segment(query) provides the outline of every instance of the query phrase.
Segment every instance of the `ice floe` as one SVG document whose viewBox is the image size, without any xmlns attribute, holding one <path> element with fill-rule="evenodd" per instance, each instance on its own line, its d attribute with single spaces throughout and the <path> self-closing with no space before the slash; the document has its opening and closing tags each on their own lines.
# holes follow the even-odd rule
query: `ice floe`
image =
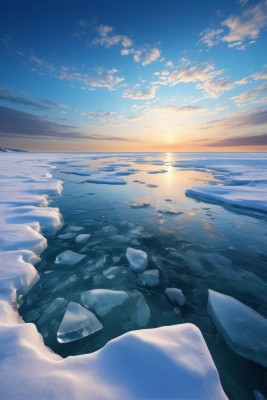
<svg viewBox="0 0 267 400">
<path fill-rule="evenodd" d="M 127 183 L 128 182 L 121 178 L 119 178 L 115 175 L 109 175 L 105 176 L 88 179 L 87 182 L 91 183 L 100 184 L 120 185 L 126 185 Z"/>
<path fill-rule="evenodd" d="M 62 343 L 66 343 L 74 341 L 90 335 L 102 329 L 103 329 L 103 325 L 91 311 L 83 307 L 79 304 L 74 302 L 70 302 L 65 313 L 62 321 L 59 327 L 57 334 L 57 338 L 58 342 Z"/>
<path fill-rule="evenodd" d="M 164 292 L 164 293 L 172 303 L 174 303 L 180 306 L 181 306 L 185 305 L 186 301 L 185 297 L 181 289 L 175 288 L 166 288 Z"/>
<path fill-rule="evenodd" d="M 131 294 L 131 298 L 134 299 L 135 305 L 135 311 L 133 317 L 133 318 L 136 324 L 140 327 L 146 327 L 150 319 L 150 309 L 144 298 L 143 294 L 136 290 Z"/>
<path fill-rule="evenodd" d="M 59 264 L 74 265 L 78 263 L 87 256 L 83 254 L 76 253 L 70 250 L 66 250 L 57 256 L 55 260 L 55 264 Z"/>
<path fill-rule="evenodd" d="M 211 290 L 209 290 L 208 306 L 207 307 L 209 313 L 217 329 L 231 349 L 238 354 L 267 368 L 267 320 L 262 316 L 252 309 L 234 298 Z"/>
<path fill-rule="evenodd" d="M 104 289 L 94 289 L 81 293 L 81 300 L 85 307 L 89 308 L 96 312 L 101 318 L 113 310 L 114 307 L 118 306 L 123 304 L 128 297 L 127 292 L 123 291 L 119 291 Z"/>
<path fill-rule="evenodd" d="M 144 271 L 147 267 L 147 255 L 144 251 L 128 247 L 126 252 L 126 256 L 128 260 L 129 264 L 129 266 L 132 270 L 136 272 L 140 272 Z"/>
<path fill-rule="evenodd" d="M 217 202 L 225 204 L 231 206 L 263 212 L 267 212 L 267 185 L 261 186 L 256 189 L 252 186 L 221 186 L 213 185 L 208 187 L 194 187 L 187 190 L 186 193 L 187 196 L 194 197 L 201 200 Z"/>
<path fill-rule="evenodd" d="M 75 242 L 81 244 L 82 244 L 86 243 L 91 236 L 91 234 L 80 234 L 75 238 Z"/>
<path fill-rule="evenodd" d="M 149 287 L 155 286 L 159 284 L 159 271 L 155 269 L 153 270 L 148 270 L 143 272 L 138 275 L 141 284 L 144 285 L 151 286 Z"/>
</svg>

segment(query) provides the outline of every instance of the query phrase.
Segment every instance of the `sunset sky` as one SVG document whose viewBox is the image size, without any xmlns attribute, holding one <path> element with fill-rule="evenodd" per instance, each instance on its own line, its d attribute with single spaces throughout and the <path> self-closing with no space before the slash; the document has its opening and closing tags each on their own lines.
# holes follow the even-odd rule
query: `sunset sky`
<svg viewBox="0 0 267 400">
<path fill-rule="evenodd" d="M 11 0 L 2 2 L 0 17 L 1 56 L 0 117 L 0 145 L 43 151 L 267 151 L 267 1 L 238 0 L 203 1 L 157 0 L 72 0 L 66 1 Z"/>
</svg>

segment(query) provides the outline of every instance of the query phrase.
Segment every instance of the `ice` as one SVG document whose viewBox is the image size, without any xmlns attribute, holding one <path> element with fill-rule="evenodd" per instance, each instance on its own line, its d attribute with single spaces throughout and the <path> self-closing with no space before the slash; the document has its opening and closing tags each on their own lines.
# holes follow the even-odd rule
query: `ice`
<svg viewBox="0 0 267 400">
<path fill-rule="evenodd" d="M 173 288 L 166 288 L 164 292 L 164 293 L 168 298 L 170 301 L 171 302 L 179 305 L 182 306 L 186 303 L 186 300 L 183 294 L 181 289 Z"/>
<path fill-rule="evenodd" d="M 87 180 L 87 182 L 91 183 L 100 184 L 121 185 L 126 185 L 127 183 L 128 182 L 121 178 L 119 178 L 115 175 L 108 175 L 106 176 L 98 177 Z"/>
<path fill-rule="evenodd" d="M 133 317 L 135 322 L 138 326 L 143 328 L 143 327 L 147 326 L 148 323 L 150 318 L 150 311 L 149 307 L 146 302 L 144 297 L 143 294 L 136 290 L 131 295 L 134 299 L 136 308 L 135 313 Z"/>
<path fill-rule="evenodd" d="M 123 291 L 119 291 L 104 289 L 94 289 L 81 293 L 81 300 L 84 306 L 94 310 L 101 318 L 110 312 L 117 306 L 122 305 L 128 297 L 127 292 Z"/>
<path fill-rule="evenodd" d="M 78 232 L 84 229 L 84 227 L 74 225 L 70 225 L 69 227 L 68 225 L 68 229 L 72 232 Z"/>
<path fill-rule="evenodd" d="M 166 170 L 160 169 L 162 170 L 152 170 L 147 172 L 150 174 L 157 174 L 169 172 Z"/>
<path fill-rule="evenodd" d="M 146 285 L 151 287 L 155 286 L 159 284 L 159 272 L 157 269 L 153 269 L 153 270 L 144 271 L 138 275 L 139 277 L 140 282 L 142 285 Z"/>
<path fill-rule="evenodd" d="M 65 240 L 67 240 L 75 237 L 76 235 L 75 233 L 67 232 L 68 233 L 58 235 L 58 238 Z"/>
<path fill-rule="evenodd" d="M 211 290 L 209 290 L 208 307 L 207 305 L 208 312 L 214 323 L 217 329 L 231 349 L 238 354 L 266 368 L 267 366 L 267 320 L 255 311 L 234 298 Z"/>
<path fill-rule="evenodd" d="M 135 249 L 130 247 L 128 247 L 126 252 L 126 256 L 128 260 L 129 264 L 129 266 L 133 271 L 137 272 L 141 272 L 147 269 L 147 255 L 144 251 Z"/>
<path fill-rule="evenodd" d="M 40 318 L 39 319 L 38 323 L 41 324 L 52 318 L 65 310 L 68 304 L 68 302 L 64 299 L 59 297 L 54 300 L 53 301 L 49 306 L 42 311 L 42 314 Z"/>
<path fill-rule="evenodd" d="M 74 274 L 70 276 L 67 279 L 62 281 L 62 278 L 60 281 L 53 289 L 52 292 L 56 292 L 61 290 L 65 290 L 70 288 L 74 286 L 79 280 L 78 276 Z"/>
<path fill-rule="evenodd" d="M 56 257 L 55 262 L 57 264 L 74 265 L 78 263 L 87 256 L 85 255 L 77 253 L 76 253 L 70 250 L 66 250 Z"/>
<path fill-rule="evenodd" d="M 192 197 L 202 200 L 222 203 L 230 206 L 242 208 L 250 210 L 258 211 L 263 212 L 267 212 L 267 185 L 257 186 L 257 190 L 252 186 L 221 186 L 214 185 L 207 187 L 194 187 L 186 191 L 186 195 Z"/>
<path fill-rule="evenodd" d="M 146 186 L 150 188 L 157 188 L 158 186 L 159 185 L 151 184 L 147 184 Z"/>
<path fill-rule="evenodd" d="M 103 271 L 103 274 L 106 278 L 110 279 L 112 279 L 117 275 L 115 274 L 119 271 L 120 267 L 111 267 Z"/>
<path fill-rule="evenodd" d="M 59 327 L 57 334 L 57 339 L 59 343 L 68 343 L 82 338 L 90 335 L 104 328 L 101 323 L 93 313 L 79 304 L 74 302 L 70 302 L 68 306 L 62 321 Z"/>
<path fill-rule="evenodd" d="M 87 242 L 87 241 L 91 236 L 91 234 L 80 234 L 76 237 L 75 241 L 76 243 L 83 244 Z"/>
<path fill-rule="evenodd" d="M 136 198 L 136 200 L 135 198 L 131 205 L 132 208 L 142 208 L 149 207 L 151 204 L 149 200 L 147 199 Z"/>
</svg>

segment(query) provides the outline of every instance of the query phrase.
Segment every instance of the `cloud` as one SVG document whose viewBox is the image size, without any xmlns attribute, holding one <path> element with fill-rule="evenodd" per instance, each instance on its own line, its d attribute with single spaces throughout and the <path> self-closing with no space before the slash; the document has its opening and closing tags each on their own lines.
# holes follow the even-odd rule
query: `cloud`
<svg viewBox="0 0 267 400">
<path fill-rule="evenodd" d="M 120 45 L 125 48 L 131 47 L 133 43 L 133 41 L 128 37 L 124 35 L 116 35 L 113 33 L 114 31 L 113 27 L 106 25 L 98 25 L 96 29 L 98 35 L 97 37 L 93 39 L 91 43 L 94 45 L 98 45 L 103 46 L 107 48 L 109 48 L 115 45 Z"/>
<path fill-rule="evenodd" d="M 12 90 L 9 88 L 2 86 L 0 86 L 0 100 L 7 101 L 16 104 L 40 110 L 51 110 L 51 107 L 46 106 L 37 102 L 32 101 L 24 97 L 20 96 L 14 95 Z"/>
<path fill-rule="evenodd" d="M 214 129 L 218 128 L 224 131 L 228 129 L 234 129 L 259 126 L 267 124 L 267 107 L 259 107 L 255 109 L 250 109 L 240 113 L 235 113 L 223 119 L 210 121 L 203 126 L 204 129 Z"/>
<path fill-rule="evenodd" d="M 175 106 L 158 106 L 151 109 L 159 112 L 167 112 L 181 114 L 179 113 L 184 113 L 201 112 L 206 110 L 199 106 L 194 106 L 188 105 L 190 106 L 183 106 L 179 107 Z"/>
<path fill-rule="evenodd" d="M 137 91 L 129 89 L 125 90 L 122 96 L 122 97 L 135 100 L 146 100 L 155 98 L 158 87 L 156 86 L 151 86 L 143 90 L 139 90 Z"/>
<path fill-rule="evenodd" d="M 232 97 L 231 99 L 235 101 L 236 103 L 240 105 L 245 102 L 247 101 L 251 101 L 253 102 L 258 99 L 256 98 L 263 93 L 267 93 L 267 82 L 260 85 L 258 86 L 237 96 Z"/>
<path fill-rule="evenodd" d="M 259 134 L 242 136 L 230 137 L 228 138 L 207 143 L 205 145 L 209 147 L 236 147 L 247 146 L 251 147 L 256 146 L 267 146 L 267 133 L 262 133 L 264 134 Z"/>
<path fill-rule="evenodd" d="M 182 83 L 195 83 L 197 89 L 203 90 L 206 96 L 210 98 L 217 98 L 224 92 L 232 89 L 236 86 L 240 86 L 246 84 L 248 78 L 244 78 L 234 82 L 231 82 L 228 78 L 222 77 L 218 77 L 225 71 L 221 70 L 217 70 L 212 62 L 201 62 L 197 64 L 185 59 L 181 59 L 182 67 L 171 71 L 164 70 L 161 72 L 156 72 L 153 74 L 159 78 L 159 80 L 153 83 L 157 85 L 173 86 Z"/>
<path fill-rule="evenodd" d="M 96 67 L 93 71 L 92 69 L 92 74 L 85 73 L 80 71 L 74 66 L 69 66 L 65 65 L 61 66 L 57 66 L 45 60 L 38 57 L 34 54 L 30 54 L 30 55 L 20 51 L 19 55 L 23 58 L 24 63 L 32 70 L 30 71 L 37 73 L 41 75 L 47 75 L 53 78 L 66 81 L 72 83 L 76 82 L 83 85 L 86 89 L 94 90 L 100 88 L 111 90 L 115 90 L 120 83 L 124 81 L 124 78 L 117 75 L 118 71 L 114 68 L 110 69 L 106 69 L 102 67 Z"/>
<path fill-rule="evenodd" d="M 10 138 L 10 136 L 27 139 L 32 138 L 36 140 L 43 138 L 56 139 L 72 139 L 79 140 L 77 139 L 104 141 L 140 141 L 139 139 L 133 138 L 118 137 L 103 135 L 99 135 L 80 132 L 78 127 L 70 125 L 60 124 L 33 114 L 28 113 L 5 107 L 0 107 L 0 138 Z"/>
<path fill-rule="evenodd" d="M 5 107 L 0 107 L 0 135 L 3 137 L 9 137 L 10 134 L 14 136 L 27 137 L 33 137 L 68 138 L 80 138 L 85 136 L 80 133 L 75 131 L 77 127 L 68 125 L 60 124 L 41 117 L 36 115 L 16 110 L 11 108 Z"/>
<path fill-rule="evenodd" d="M 142 63 L 143 66 L 148 65 L 157 60 L 160 58 L 161 54 L 160 50 L 157 48 L 155 47 L 148 51 L 143 60 Z"/>
<path fill-rule="evenodd" d="M 200 33 L 200 41 L 209 47 L 211 47 L 217 44 L 221 41 L 221 35 L 223 31 L 223 29 L 210 29 L 208 28 L 206 29 Z"/>
<path fill-rule="evenodd" d="M 62 103 L 59 103 L 48 99 L 44 99 L 43 101 L 42 99 L 42 102 L 49 105 L 53 107 L 59 107 L 57 108 L 67 109 L 68 107 L 68 106 Z"/>
<path fill-rule="evenodd" d="M 217 29 L 212 29 L 208 28 L 200 33 L 200 41 L 209 47 L 211 47 L 220 43 L 227 43 L 228 47 L 237 49 L 238 50 L 244 50 L 248 44 L 254 44 L 259 37 L 260 32 L 267 24 L 267 0 L 263 0 L 257 4 L 242 10 L 239 15 L 231 15 L 223 21 L 221 23 L 221 27 Z M 247 2 L 243 0 L 241 4 L 243 8 Z"/>
</svg>

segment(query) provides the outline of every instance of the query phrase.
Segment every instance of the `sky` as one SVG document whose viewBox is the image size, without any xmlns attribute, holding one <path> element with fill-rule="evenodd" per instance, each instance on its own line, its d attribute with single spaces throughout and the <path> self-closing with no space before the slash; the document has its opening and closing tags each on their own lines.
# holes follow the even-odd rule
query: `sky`
<svg viewBox="0 0 267 400">
<path fill-rule="evenodd" d="M 32 151 L 128 151 L 166 152 L 203 151 L 207 152 L 228 151 L 267 151 L 267 0 L 258 1 L 248 0 L 152 0 L 76 0 L 60 1 L 4 0 L 1 5 L 0 22 L 0 50 L 1 64 L 0 87 L 0 146 L 22 148 Z"/>
</svg>

